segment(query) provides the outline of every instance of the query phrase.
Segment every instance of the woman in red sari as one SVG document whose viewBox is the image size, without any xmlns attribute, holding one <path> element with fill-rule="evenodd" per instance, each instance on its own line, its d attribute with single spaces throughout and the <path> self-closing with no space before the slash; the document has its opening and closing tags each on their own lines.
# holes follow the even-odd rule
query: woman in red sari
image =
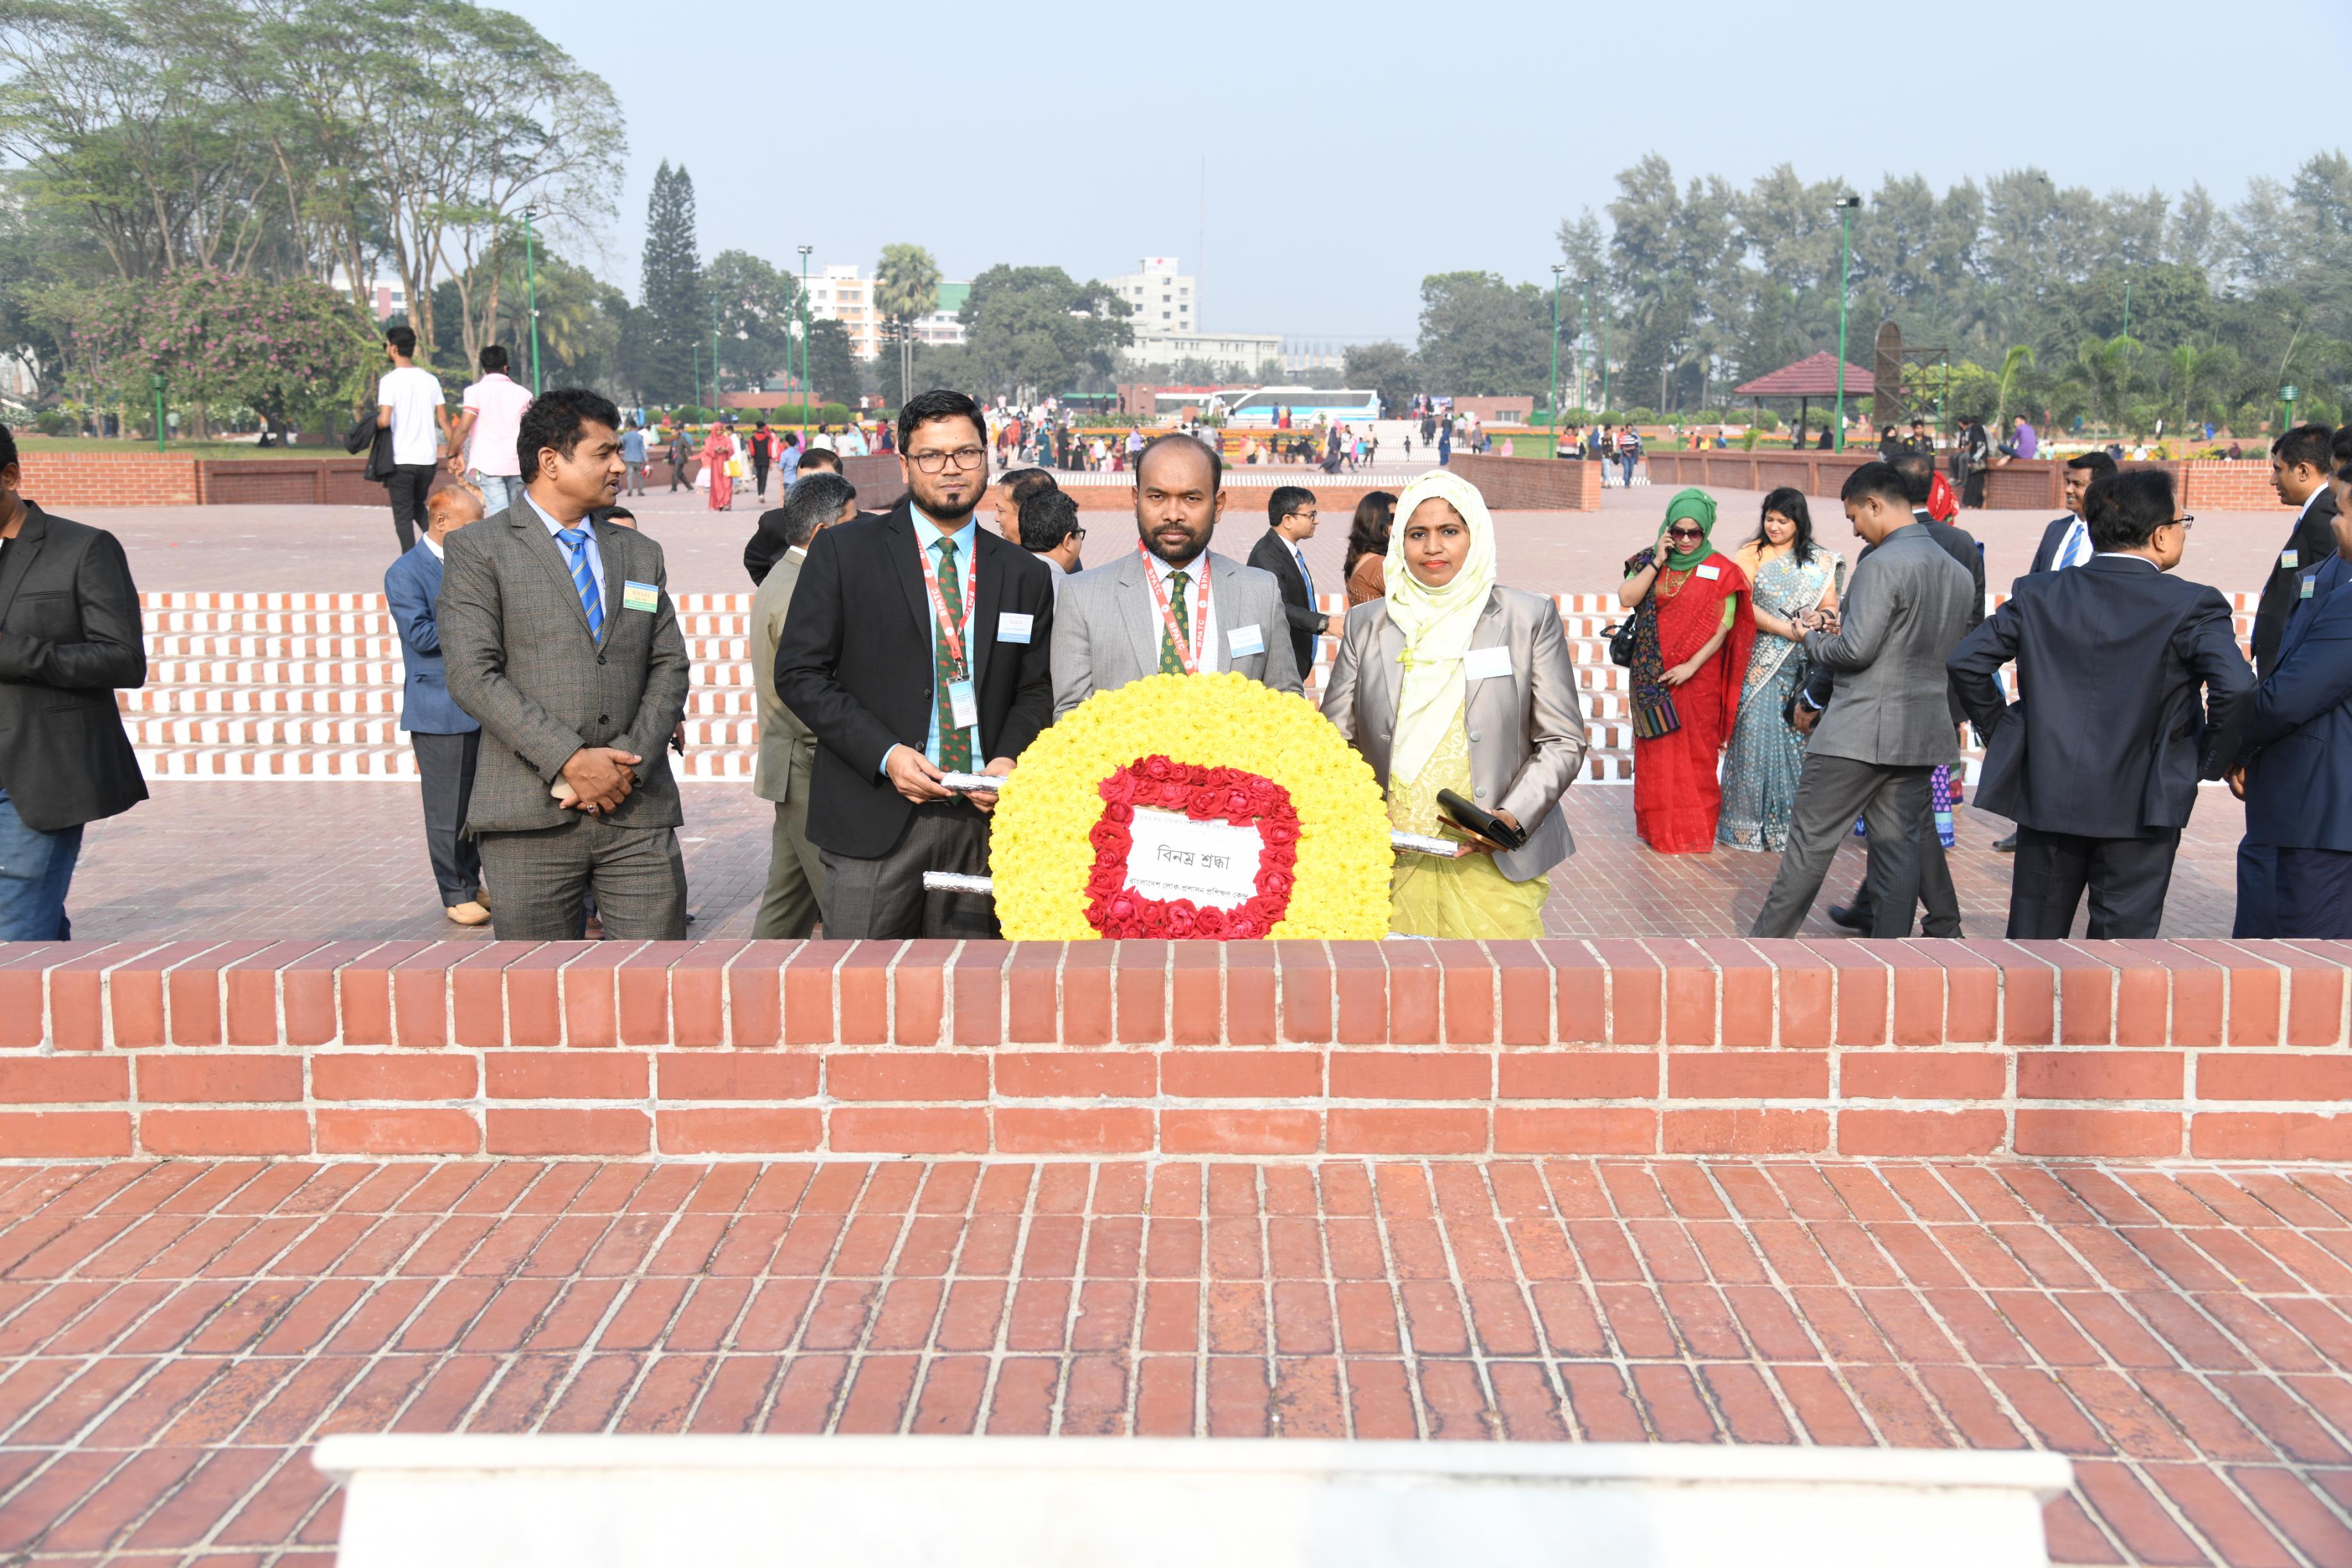
<svg viewBox="0 0 2352 1568">
<path fill-rule="evenodd" d="M 1687 488 L 1672 499 L 1657 545 L 1627 560 L 1620 603 L 1634 613 L 1635 637 L 1631 679 L 1634 752 L 1634 806 L 1637 835 L 1652 850 L 1670 854 L 1708 854 L 1714 846 L 1721 804 L 1719 758 L 1733 727 L 1755 630 L 1748 583 L 1735 563 L 1710 547 L 1717 504 L 1704 490 Z"/>
<path fill-rule="evenodd" d="M 711 510 L 731 510 L 732 478 L 730 466 L 735 455 L 733 437 L 723 424 L 714 420 L 701 452 L 709 478 L 709 504 Z"/>
</svg>

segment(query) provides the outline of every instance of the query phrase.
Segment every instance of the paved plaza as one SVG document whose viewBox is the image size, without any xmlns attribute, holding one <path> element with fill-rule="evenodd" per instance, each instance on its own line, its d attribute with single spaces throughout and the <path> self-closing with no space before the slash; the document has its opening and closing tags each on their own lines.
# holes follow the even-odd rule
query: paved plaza
<svg viewBox="0 0 2352 1568">
<path fill-rule="evenodd" d="M 2352 1182 L 2313 1170 L 1569 1160 L 1543 1163 L 661 1164 L 178 1163 L 0 1169 L 0 1558 L 14 1566 L 329 1564 L 341 1507 L 306 1450 L 332 1432 L 1059 1433 L 1687 1442 L 2056 1450 L 2074 1458 L 2077 1485 L 2045 1511 L 2054 1563 L 2342 1568 L 2352 1550 Z"/>
</svg>

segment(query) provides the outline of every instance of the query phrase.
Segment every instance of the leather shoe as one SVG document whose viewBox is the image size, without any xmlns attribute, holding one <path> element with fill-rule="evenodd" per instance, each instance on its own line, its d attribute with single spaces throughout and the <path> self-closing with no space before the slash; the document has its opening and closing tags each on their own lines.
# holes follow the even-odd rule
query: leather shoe
<svg viewBox="0 0 2352 1568">
<path fill-rule="evenodd" d="M 445 911 L 447 918 L 454 922 L 465 927 L 477 927 L 488 923 L 492 918 L 490 910 L 478 901 L 468 901 L 446 908 Z"/>
<path fill-rule="evenodd" d="M 1868 931 L 1872 922 L 1868 917 L 1857 911 L 1850 906 L 1833 906 L 1828 910 L 1828 916 L 1832 922 L 1843 928 L 1859 932 Z"/>
<path fill-rule="evenodd" d="M 1995 840 L 1990 847 L 1997 852 L 2013 853 L 2017 850 L 2018 837 L 2017 832 L 2013 831 L 2005 837 Z"/>
</svg>

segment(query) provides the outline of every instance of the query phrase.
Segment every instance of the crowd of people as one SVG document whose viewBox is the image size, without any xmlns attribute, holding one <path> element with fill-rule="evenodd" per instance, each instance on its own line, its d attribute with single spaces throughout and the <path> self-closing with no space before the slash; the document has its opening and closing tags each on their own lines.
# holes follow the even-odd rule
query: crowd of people
<svg viewBox="0 0 2352 1568">
<path fill-rule="evenodd" d="M 2199 780 L 2225 779 L 2246 804 L 2234 935 L 2352 938 L 2352 431 L 2309 424 L 2272 444 L 2273 484 L 2297 518 L 2263 586 L 2247 663 L 2222 595 L 2179 574 L 2192 531 L 2168 473 L 2086 452 L 2065 465 L 2064 504 L 2005 604 L 1988 616 L 1983 561 L 1932 447 L 1905 447 L 1852 470 L 1839 499 L 1862 549 L 1849 566 L 1792 488 L 1768 493 L 1748 537 L 1719 545 L 1717 501 L 1695 488 L 1668 500 L 1654 538 L 1625 561 L 1610 657 L 1627 669 L 1636 835 L 1662 855 L 1732 849 L 1780 857 L 1753 934 L 1797 931 L 1845 837 L 1866 839 L 1864 883 L 1832 921 L 1880 936 L 1961 933 L 1948 862 L 1965 725 L 1985 744 L 1976 805 L 2015 823 L 2009 936 L 2064 936 L 2087 898 L 2092 937 L 2154 936 Z M 981 935 L 996 928 L 985 896 L 927 888 L 926 873 L 984 873 L 993 789 L 1037 736 L 1090 696 L 1150 675 L 1229 670 L 1300 696 L 1319 636 L 1338 640 L 1319 708 L 1370 763 L 1402 833 L 1456 832 L 1475 854 L 1399 856 L 1391 890 L 1393 930 L 1420 936 L 1538 936 L 1549 871 L 1574 851 L 1560 804 L 1588 748 L 1575 669 L 1549 600 L 1506 586 L 1492 520 L 1476 487 L 1444 468 L 1361 499 L 1349 522 L 1341 616 L 1326 614 L 1305 548 L 1322 524 L 1311 489 L 1278 486 L 1245 562 L 1207 548 L 1230 498 L 1215 446 L 1171 431 L 1121 451 L 1134 472 L 1135 551 L 1082 573 L 1079 508 L 1043 466 L 1002 477 L 992 531 L 978 525 L 993 456 L 1029 448 L 996 441 L 979 405 L 944 390 L 910 399 L 876 444 L 900 453 L 907 494 L 889 509 L 862 512 L 839 454 L 756 427 L 743 448 L 754 487 L 783 481 L 745 547 L 761 732 L 754 792 L 776 809 L 760 936 Z M 415 744 L 432 873 L 449 918 L 515 939 L 683 936 L 687 916 L 677 782 L 660 754 L 680 742 L 689 669 L 659 550 L 619 502 L 643 451 L 643 426 L 590 391 L 520 394 L 494 349 L 454 416 L 438 411 L 394 328 L 376 419 L 395 457 L 450 464 L 462 484 L 415 483 L 404 521 L 424 524 L 384 578 L 408 668 L 401 723 Z M 12 437 L 1 430 L 0 707 L 43 761 L 0 775 L 0 937 L 59 938 L 81 827 L 145 795 L 110 695 L 145 678 L 138 599 L 119 543 L 23 498 Z"/>
</svg>

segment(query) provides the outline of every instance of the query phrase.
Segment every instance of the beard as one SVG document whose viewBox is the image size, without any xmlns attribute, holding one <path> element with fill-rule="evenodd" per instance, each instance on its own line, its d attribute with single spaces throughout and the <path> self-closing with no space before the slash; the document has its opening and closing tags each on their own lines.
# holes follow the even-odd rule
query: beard
<svg viewBox="0 0 2352 1568">
<path fill-rule="evenodd" d="M 1189 539 L 1182 546 L 1172 549 L 1164 545 L 1154 530 L 1145 529 L 1140 535 L 1146 552 L 1173 567 L 1185 567 L 1207 552 L 1209 542 L 1208 534 L 1204 533 Z"/>
</svg>

